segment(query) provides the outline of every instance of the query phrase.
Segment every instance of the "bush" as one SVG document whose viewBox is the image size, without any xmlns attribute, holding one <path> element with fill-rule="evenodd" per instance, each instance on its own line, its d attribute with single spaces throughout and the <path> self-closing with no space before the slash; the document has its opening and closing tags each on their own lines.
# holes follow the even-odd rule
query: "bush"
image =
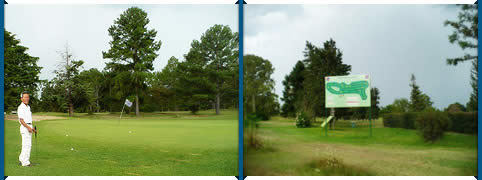
<svg viewBox="0 0 482 180">
<path fill-rule="evenodd" d="M 264 111 L 256 111 L 255 115 L 261 120 L 266 121 L 270 119 L 270 114 L 268 112 Z"/>
<path fill-rule="evenodd" d="M 311 126 L 311 122 L 310 118 L 305 114 L 307 113 L 302 112 L 297 114 L 299 115 L 296 118 L 296 126 L 299 128 L 304 128 L 309 127 Z"/>
<path fill-rule="evenodd" d="M 423 112 L 419 113 L 417 118 L 416 119 L 416 126 L 418 130 L 422 136 L 425 142 L 434 142 L 441 138 L 446 130 L 448 129 L 449 125 L 449 119 L 447 114 L 445 113 L 433 111 L 428 111 L 430 112 Z"/>
<path fill-rule="evenodd" d="M 450 124 L 449 131 L 451 131 L 461 133 L 473 134 L 477 134 L 478 130 L 478 124 L 477 126 L 478 120 L 478 116 L 477 112 L 451 112 L 447 114 L 451 122 Z"/>
</svg>

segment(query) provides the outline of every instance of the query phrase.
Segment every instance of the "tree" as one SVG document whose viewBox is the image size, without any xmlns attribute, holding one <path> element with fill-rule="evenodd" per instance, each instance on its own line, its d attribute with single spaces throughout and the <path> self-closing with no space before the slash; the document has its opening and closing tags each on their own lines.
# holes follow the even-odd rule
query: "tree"
<svg viewBox="0 0 482 180">
<path fill-rule="evenodd" d="M 400 113 L 409 112 L 410 110 L 410 101 L 408 99 L 404 98 L 399 98 L 401 99 L 395 99 L 393 103 L 394 107 L 395 107 L 395 111 L 392 112 L 402 112 Z"/>
<path fill-rule="evenodd" d="M 404 98 L 399 98 L 401 99 L 395 99 L 393 103 L 386 106 L 382 108 L 381 107 L 380 114 L 391 113 L 402 113 L 409 112 L 410 110 L 410 103 L 408 99 Z"/>
<path fill-rule="evenodd" d="M 185 57 L 186 61 L 179 63 L 177 67 L 178 80 L 174 86 L 174 90 L 181 95 L 183 106 L 189 110 L 194 114 L 206 104 L 209 104 L 209 95 L 214 93 L 214 85 L 206 75 L 206 61 L 199 57 L 199 54 L 191 50 Z"/>
<path fill-rule="evenodd" d="M 324 77 L 331 76 L 348 75 L 351 70 L 351 65 L 344 64 L 342 60 L 342 51 L 336 47 L 336 42 L 331 39 L 323 43 L 323 47 L 317 47 L 309 42 L 306 43 L 304 54 L 305 59 L 302 61 L 305 63 L 306 67 L 304 75 L 305 79 L 303 85 L 304 89 L 303 102 L 303 108 L 307 113 L 309 117 L 320 116 L 324 113 L 325 105 L 325 86 Z"/>
<path fill-rule="evenodd" d="M 90 113 L 95 112 L 99 112 L 100 108 L 99 101 L 101 97 L 100 93 L 102 86 L 102 80 L 105 79 L 103 73 L 98 70 L 94 68 L 90 69 L 86 71 L 82 71 L 79 75 L 80 80 L 81 78 L 81 83 L 84 87 L 82 88 L 86 90 L 88 97 L 88 112 Z"/>
<path fill-rule="evenodd" d="M 31 56 L 27 53 L 28 49 L 27 47 L 20 45 L 20 40 L 16 39 L 15 35 L 8 31 L 4 30 L 4 65 L 5 69 L 4 76 L 4 111 L 8 112 L 16 109 L 19 103 L 20 93 L 24 91 L 28 91 L 31 95 L 31 103 L 33 104 L 37 103 L 36 93 L 41 82 L 39 79 L 40 70 L 43 69 L 37 65 L 39 58 Z"/>
<path fill-rule="evenodd" d="M 471 86 L 473 90 L 470 96 L 469 102 L 467 104 L 467 110 L 472 111 L 478 111 L 478 60 L 474 60 L 476 61 L 472 61 L 472 65 L 471 76 Z"/>
<path fill-rule="evenodd" d="M 61 89 L 65 90 L 65 99 L 67 102 L 69 115 L 71 118 L 74 114 L 74 98 L 81 97 L 77 94 L 83 93 L 81 89 L 81 83 L 78 75 L 82 66 L 84 62 L 81 60 L 75 60 L 71 52 L 70 48 L 67 43 L 63 51 L 58 52 L 62 59 L 62 60 L 58 65 L 58 70 L 53 71 L 56 75 L 54 82 L 57 82 Z"/>
<path fill-rule="evenodd" d="M 302 61 L 298 61 L 295 66 L 292 70 L 289 75 L 285 76 L 285 78 L 282 83 L 284 84 L 283 96 L 281 99 L 284 103 L 281 109 L 282 116 L 287 117 L 294 117 L 300 106 L 303 96 L 303 92 L 304 74 L 305 66 Z"/>
<path fill-rule="evenodd" d="M 469 102 L 467 104 L 467 109 L 470 111 L 476 111 L 478 108 L 478 56 L 476 51 L 472 51 L 478 49 L 478 4 L 465 4 L 461 6 L 461 12 L 459 12 L 458 19 L 457 21 L 445 21 L 445 26 L 450 26 L 454 29 L 453 33 L 449 36 L 449 40 L 452 44 L 456 43 L 464 50 L 469 49 L 474 54 L 468 53 L 461 57 L 451 58 L 447 59 L 447 64 L 456 66 L 459 62 L 472 61 L 471 80 L 471 85 L 473 90 L 470 96 Z"/>
<path fill-rule="evenodd" d="M 147 79 L 148 89 L 146 96 L 147 98 L 143 104 L 144 110 L 152 111 L 157 110 L 162 110 L 160 111 L 169 110 L 179 111 L 178 105 L 181 103 L 177 97 L 179 93 L 174 89 L 179 79 L 178 70 L 179 60 L 173 56 L 168 60 L 167 64 L 161 71 L 150 73 Z"/>
<path fill-rule="evenodd" d="M 410 88 L 411 87 L 412 88 L 411 92 L 410 101 L 410 110 L 414 112 L 420 112 L 426 109 L 431 107 L 433 103 L 430 100 L 429 96 L 421 92 L 420 88 L 419 87 L 416 83 L 416 79 L 413 73 L 411 76 Z"/>
<path fill-rule="evenodd" d="M 210 28 L 201 36 L 200 40 L 194 40 L 191 45 L 190 53 L 197 54 L 191 57 L 199 58 L 205 62 L 206 66 L 205 70 L 206 74 L 209 79 L 207 83 L 211 83 L 214 88 L 214 97 L 216 114 L 219 114 L 220 102 L 222 96 L 228 91 L 232 90 L 232 87 L 229 82 L 237 72 L 238 66 L 238 32 L 232 32 L 229 26 L 217 24 Z"/>
<path fill-rule="evenodd" d="M 457 102 L 456 103 L 450 104 L 445 110 L 445 111 L 450 112 L 464 112 L 466 111 L 466 107 L 465 109 L 464 105 L 461 104 Z"/>
<path fill-rule="evenodd" d="M 42 83 L 41 95 L 40 102 L 39 104 L 42 111 L 49 112 L 64 112 L 64 110 L 68 109 L 68 105 L 65 100 L 65 89 L 62 89 L 56 79 L 54 77 L 54 79 L 50 81 L 46 81 Z"/>
<path fill-rule="evenodd" d="M 378 88 L 377 87 L 373 87 L 372 89 L 371 87 L 371 110 L 372 118 L 377 118 L 379 117 L 380 107 L 379 108 L 380 100 L 380 92 Z"/>
<path fill-rule="evenodd" d="M 258 56 L 254 55 L 245 55 L 243 59 L 244 59 L 244 83 L 244 91 L 245 97 L 244 102 L 245 110 L 247 114 L 251 113 L 255 113 L 262 119 L 266 120 L 270 118 L 270 116 L 279 113 L 279 104 L 277 100 L 278 96 L 274 93 L 274 87 L 275 83 L 271 76 L 274 71 L 274 69 L 270 61 Z"/>
<path fill-rule="evenodd" d="M 160 75 L 159 79 L 164 87 L 168 89 L 168 101 L 172 102 L 173 106 L 173 110 L 177 111 L 178 109 L 178 104 L 177 93 L 173 89 L 178 79 L 177 69 L 179 64 L 180 63 L 178 59 L 173 56 L 168 61 L 167 65 L 164 67 L 159 75 Z"/>
<path fill-rule="evenodd" d="M 112 61 L 106 64 L 106 69 L 118 72 L 116 76 L 125 78 L 134 89 L 136 107 L 136 115 L 139 116 L 139 94 L 144 90 L 146 77 L 149 72 L 153 70 L 153 62 L 158 55 L 156 52 L 161 48 L 161 41 L 154 41 L 158 31 L 151 29 L 147 29 L 147 25 L 150 21 L 147 17 L 147 13 L 138 7 L 131 7 L 125 11 L 115 20 L 113 25 L 107 30 L 112 39 L 110 42 L 110 49 L 106 52 L 102 52 L 104 59 L 111 59 Z"/>
<path fill-rule="evenodd" d="M 449 41 L 452 43 L 457 43 L 463 50 L 468 49 L 478 49 L 478 4 L 465 4 L 461 6 L 461 11 L 458 16 L 458 21 L 452 21 L 446 20 L 444 24 L 446 26 L 450 26 L 454 28 L 453 33 L 449 37 Z M 473 60 L 477 60 L 479 55 L 475 54 L 466 53 L 463 57 L 451 58 L 447 59 L 447 64 L 452 65 L 456 65 L 461 62 Z"/>
<path fill-rule="evenodd" d="M 272 91 L 274 87 L 274 80 L 270 77 L 274 71 L 274 69 L 269 61 L 255 55 L 245 55 L 243 59 L 244 61 L 244 93 L 246 98 L 245 103 L 247 108 L 249 103 L 252 112 L 256 112 L 256 97 L 263 93 Z"/>
</svg>

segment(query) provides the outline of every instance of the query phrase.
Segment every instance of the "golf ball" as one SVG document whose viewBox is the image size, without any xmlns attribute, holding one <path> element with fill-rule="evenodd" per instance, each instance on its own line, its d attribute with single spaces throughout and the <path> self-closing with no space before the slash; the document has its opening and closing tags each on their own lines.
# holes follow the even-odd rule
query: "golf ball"
<svg viewBox="0 0 482 180">
<path fill-rule="evenodd" d="M 68 136 L 67 134 L 66 136 Z"/>
<path fill-rule="evenodd" d="M 71 148 L 71 151 L 75 150 L 73 149 L 75 148 Z"/>
</svg>

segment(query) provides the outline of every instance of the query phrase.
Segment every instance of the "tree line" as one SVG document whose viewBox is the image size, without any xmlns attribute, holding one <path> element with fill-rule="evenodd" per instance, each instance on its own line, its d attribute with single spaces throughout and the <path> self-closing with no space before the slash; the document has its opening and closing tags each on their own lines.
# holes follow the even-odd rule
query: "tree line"
<svg viewBox="0 0 482 180">
<path fill-rule="evenodd" d="M 168 60 L 167 65 L 160 71 L 154 71 L 153 61 L 158 57 L 157 51 L 161 48 L 161 41 L 156 41 L 157 31 L 153 29 L 148 29 L 149 20 L 145 11 L 136 7 L 131 7 L 121 14 L 108 29 L 108 33 L 111 38 L 109 44 L 110 48 L 106 51 L 102 51 L 103 58 L 109 60 L 104 69 L 100 70 L 95 68 L 84 70 L 84 61 L 73 56 L 70 46 L 66 45 L 63 50 L 58 52 L 61 62 L 57 64 L 58 68 L 54 71 L 55 77 L 50 80 L 39 80 L 40 68 L 37 64 L 39 58 L 31 56 L 26 52 L 28 48 L 21 45 L 19 40 L 10 32 L 4 29 L 5 37 L 5 111 L 9 112 L 17 108 L 19 94 L 23 91 L 29 91 L 32 95 L 33 111 L 62 112 L 68 112 L 72 117 L 74 112 L 120 112 L 126 98 L 134 103 L 134 110 L 137 116 L 140 112 L 165 111 L 182 111 L 187 110 L 195 113 L 200 110 L 214 109 L 216 114 L 220 114 L 220 109 L 227 108 L 237 108 L 238 80 L 238 33 L 231 30 L 229 26 L 216 24 L 205 31 L 198 40 L 193 40 L 190 49 L 184 56 L 183 62 L 174 56 Z"/>
</svg>

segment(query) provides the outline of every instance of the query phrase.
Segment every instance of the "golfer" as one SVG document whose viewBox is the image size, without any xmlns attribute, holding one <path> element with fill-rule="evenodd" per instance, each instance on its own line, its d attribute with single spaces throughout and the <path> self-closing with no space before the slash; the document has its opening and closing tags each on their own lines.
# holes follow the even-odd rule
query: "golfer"
<svg viewBox="0 0 482 180">
<path fill-rule="evenodd" d="M 23 166 L 31 166 L 31 164 L 29 160 L 30 159 L 30 155 L 32 143 L 32 133 L 36 133 L 36 130 L 32 128 L 32 114 L 30 110 L 29 101 L 29 93 L 25 91 L 21 93 L 21 99 L 22 103 L 18 106 L 17 112 L 19 120 L 20 126 L 20 132 L 22 140 L 22 147 L 21 152 L 19 156 L 20 165 Z"/>
</svg>

